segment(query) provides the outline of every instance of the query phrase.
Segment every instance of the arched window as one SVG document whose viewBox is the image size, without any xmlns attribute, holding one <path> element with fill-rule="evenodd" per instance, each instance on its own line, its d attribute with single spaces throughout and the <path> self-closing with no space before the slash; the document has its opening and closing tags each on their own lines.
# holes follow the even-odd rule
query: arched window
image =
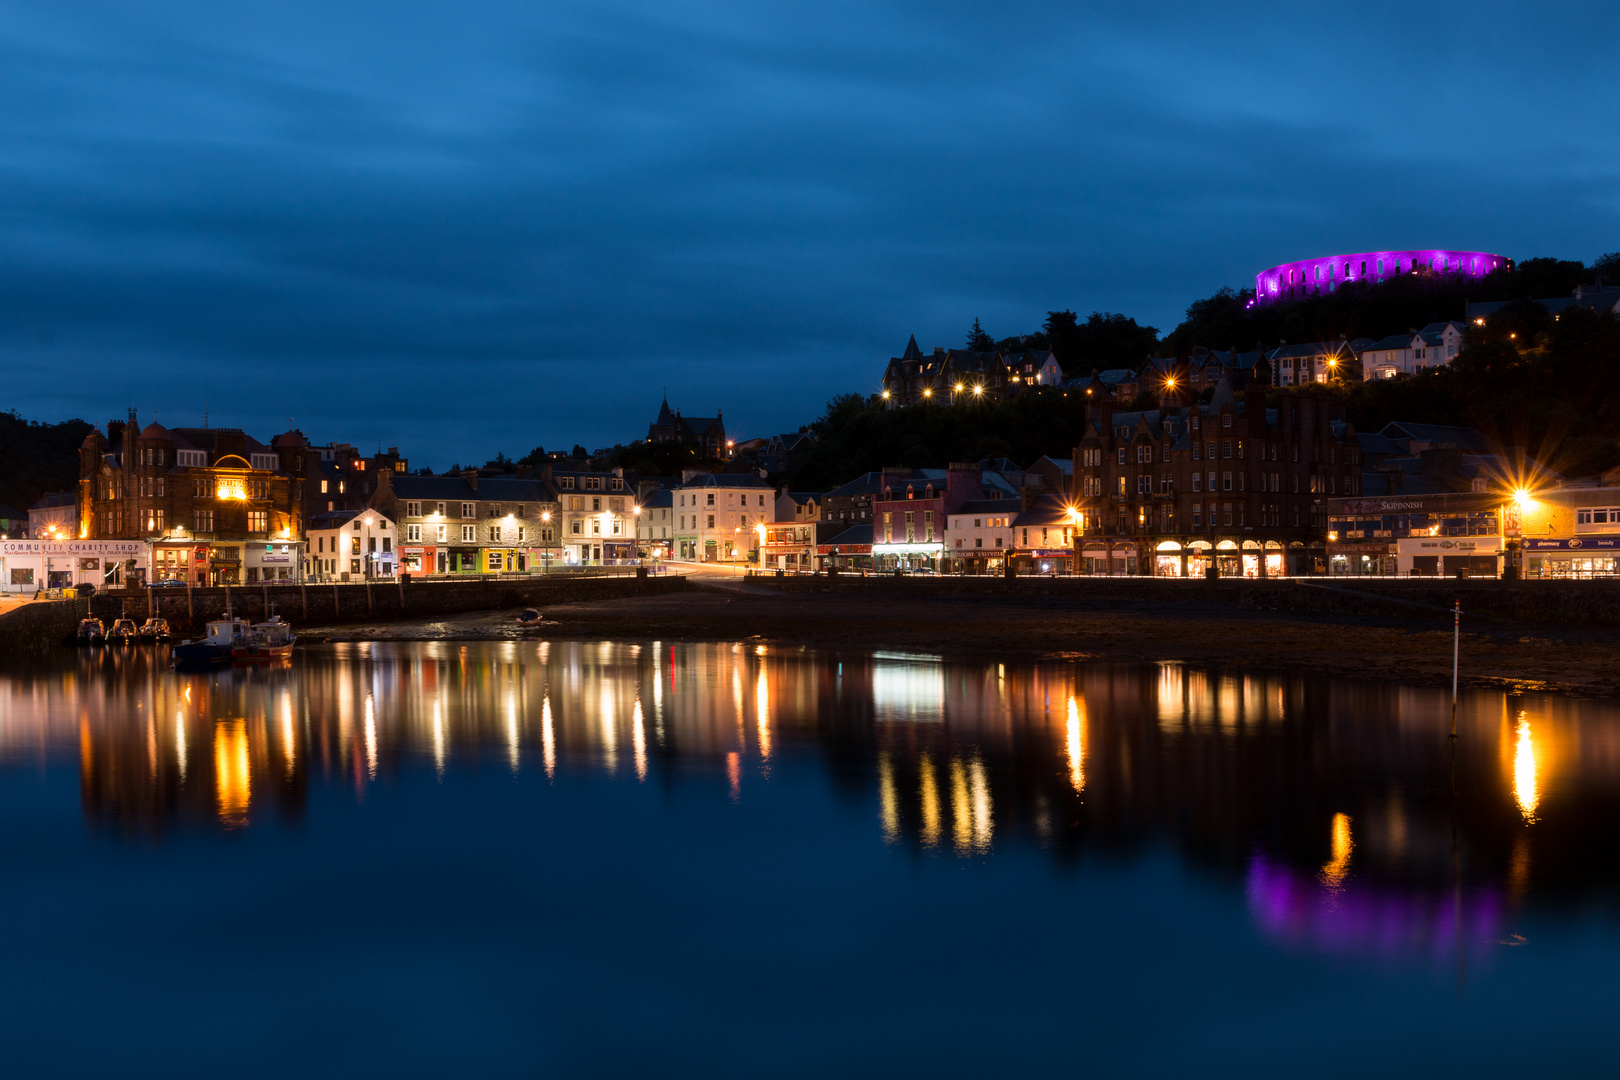
<svg viewBox="0 0 1620 1080">
<path fill-rule="evenodd" d="M 1384 272 L 1384 260 L 1380 258 L 1376 260 L 1377 272 L 1378 276 L 1383 276 Z"/>
<path fill-rule="evenodd" d="M 1360 275 L 1365 278 L 1367 271 L 1367 263 L 1363 260 L 1360 264 Z"/>
<path fill-rule="evenodd" d="M 1318 265 L 1314 268 L 1315 274 L 1315 280 L 1319 282 L 1322 277 L 1322 269 L 1320 265 Z"/>
</svg>

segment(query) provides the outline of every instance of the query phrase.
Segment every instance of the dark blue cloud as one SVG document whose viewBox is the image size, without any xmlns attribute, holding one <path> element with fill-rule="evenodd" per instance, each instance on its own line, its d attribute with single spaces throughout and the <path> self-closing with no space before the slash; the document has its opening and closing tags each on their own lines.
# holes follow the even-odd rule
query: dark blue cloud
<svg viewBox="0 0 1620 1080">
<path fill-rule="evenodd" d="M 291 417 L 316 437 L 399 445 L 426 463 L 636 437 L 663 389 L 692 414 L 723 407 L 734 430 L 760 434 L 809 420 L 832 392 L 873 387 L 883 361 L 914 331 L 923 344 L 956 344 L 975 315 L 995 334 L 1033 328 L 1050 307 L 1121 310 L 1168 329 L 1188 301 L 1283 260 L 1344 250 L 1427 245 L 1583 258 L 1620 246 L 1620 153 L 1609 133 L 1619 103 L 1612 54 L 1620 17 L 1608 6 L 1552 17 L 1524 5 L 1116 5 L 524 3 L 220 5 L 6 4 L 0 34 L 0 344 L 12 406 L 33 417 L 116 417 L 129 403 L 177 423 L 201 413 L 269 435 Z"/>
</svg>

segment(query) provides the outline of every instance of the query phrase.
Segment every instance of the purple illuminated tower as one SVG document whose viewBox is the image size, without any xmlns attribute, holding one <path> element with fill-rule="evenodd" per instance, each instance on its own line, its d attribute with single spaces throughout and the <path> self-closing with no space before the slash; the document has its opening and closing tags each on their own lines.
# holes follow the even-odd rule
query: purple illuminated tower
<svg viewBox="0 0 1620 1080">
<path fill-rule="evenodd" d="M 1384 251 L 1330 256 L 1281 264 L 1257 274 L 1254 303 L 1265 304 L 1329 292 L 1345 282 L 1367 279 L 1379 281 L 1402 274 L 1417 272 L 1461 274 L 1473 277 L 1482 277 L 1497 269 L 1511 266 L 1511 259 L 1490 253 L 1425 249 Z"/>
</svg>

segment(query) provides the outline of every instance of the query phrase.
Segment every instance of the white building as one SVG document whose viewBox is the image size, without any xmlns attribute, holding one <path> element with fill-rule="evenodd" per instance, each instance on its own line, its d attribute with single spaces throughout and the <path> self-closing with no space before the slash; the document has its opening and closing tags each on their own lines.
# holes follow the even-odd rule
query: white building
<svg viewBox="0 0 1620 1080">
<path fill-rule="evenodd" d="M 1458 322 L 1431 323 L 1420 330 L 1384 338 L 1369 345 L 1361 354 L 1364 379 L 1369 380 L 1414 374 L 1426 368 L 1448 365 L 1458 354 L 1464 344 L 1465 330 Z"/>
<path fill-rule="evenodd" d="M 945 534 L 945 558 L 955 563 L 968 565 L 957 567 L 961 569 L 993 570 L 1000 567 L 1001 561 L 1013 546 L 1013 521 L 1020 511 L 1020 502 L 1015 499 L 992 499 L 965 502 L 960 509 L 947 515 Z"/>
<path fill-rule="evenodd" d="M 0 591 L 12 595 L 31 595 L 42 589 L 71 587 L 86 584 L 102 587 L 148 581 L 151 543 L 141 540 L 0 540 Z"/>
<path fill-rule="evenodd" d="M 309 555 L 311 562 L 310 581 L 355 581 L 395 577 L 398 565 L 397 530 L 393 521 L 376 509 L 325 512 L 311 516 L 308 533 Z"/>
<path fill-rule="evenodd" d="M 636 502 L 633 492 L 627 490 L 622 469 L 609 471 L 558 471 L 548 468 L 542 472 L 556 491 L 560 509 L 560 538 L 566 563 L 574 565 L 621 562 L 635 559 L 638 540 Z"/>
<path fill-rule="evenodd" d="M 743 562 L 749 560 L 758 547 L 759 532 L 773 517 L 774 491 L 767 482 L 752 474 L 698 474 L 687 479 L 674 493 L 676 559 L 710 562 Z"/>
</svg>

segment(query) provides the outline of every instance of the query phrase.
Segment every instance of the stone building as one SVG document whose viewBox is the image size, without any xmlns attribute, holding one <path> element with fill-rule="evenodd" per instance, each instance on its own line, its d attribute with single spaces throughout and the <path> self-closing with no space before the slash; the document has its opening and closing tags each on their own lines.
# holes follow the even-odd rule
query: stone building
<svg viewBox="0 0 1620 1080">
<path fill-rule="evenodd" d="M 1265 388 L 1252 386 L 1240 398 L 1222 381 L 1208 404 L 1196 405 L 1168 396 L 1159 409 L 1119 413 L 1108 400 L 1093 403 L 1084 436 L 1074 450 L 1075 510 L 1079 526 L 1077 571 L 1090 573 L 1195 576 L 1214 568 L 1222 576 L 1265 576 L 1325 571 L 1327 499 L 1360 493 L 1360 447 L 1353 428 L 1343 419 L 1341 408 L 1308 393 L 1283 393 L 1276 408 L 1267 408 Z"/>
<path fill-rule="evenodd" d="M 181 579 L 197 585 L 239 584 L 271 580 L 301 580 L 304 566 L 303 523 L 304 480 L 283 468 L 279 454 L 237 428 L 166 428 L 154 422 L 140 429 L 133 408 L 126 422 L 109 422 L 106 434 L 96 429 L 81 443 L 78 516 L 81 539 L 144 539 L 152 543 L 150 572 L 155 579 Z"/>
</svg>

